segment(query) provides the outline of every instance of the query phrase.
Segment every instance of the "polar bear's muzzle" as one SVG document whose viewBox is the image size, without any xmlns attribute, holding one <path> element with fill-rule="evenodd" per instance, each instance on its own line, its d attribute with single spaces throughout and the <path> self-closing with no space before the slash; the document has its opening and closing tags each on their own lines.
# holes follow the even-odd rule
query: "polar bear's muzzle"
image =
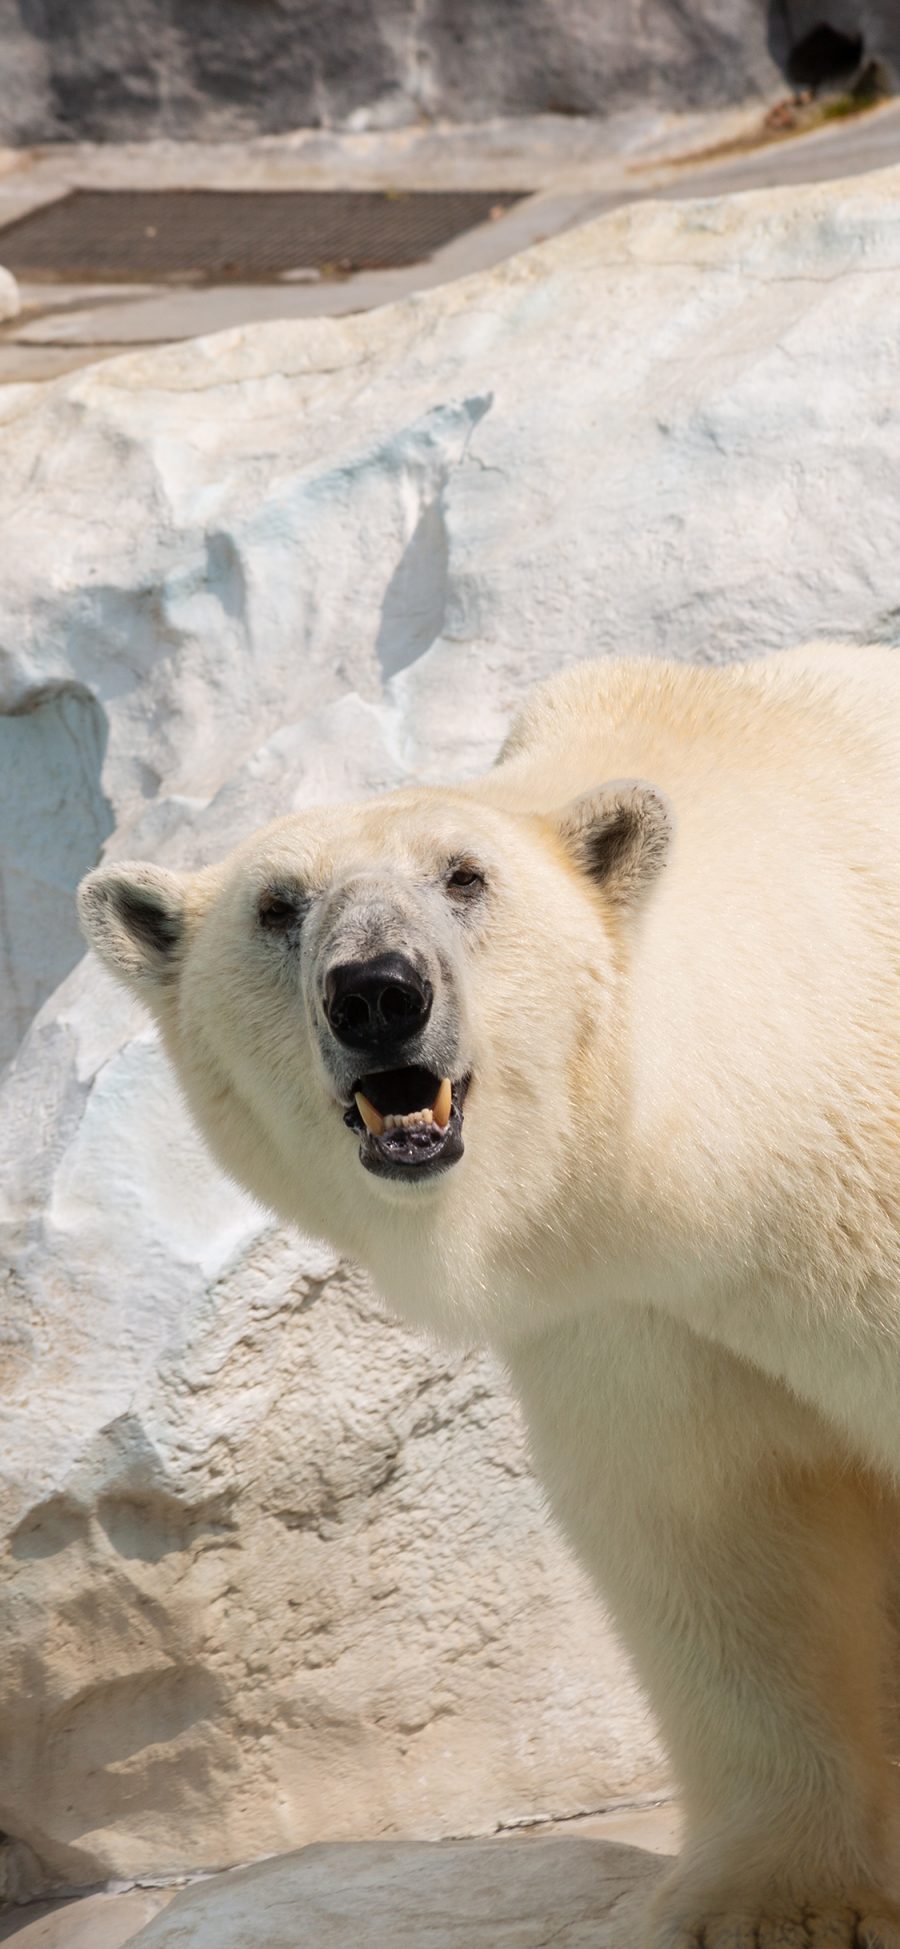
<svg viewBox="0 0 900 1949">
<path fill-rule="evenodd" d="M 366 957 L 333 961 L 324 976 L 321 1007 L 328 1033 L 327 1061 L 340 1089 L 346 1125 L 360 1137 L 359 1158 L 365 1169 L 381 1177 L 417 1183 L 446 1169 L 463 1155 L 463 1110 L 470 1077 L 461 1073 L 458 1050 L 458 1011 L 453 982 L 437 957 L 423 945 L 420 950 L 391 948 Z"/>
</svg>

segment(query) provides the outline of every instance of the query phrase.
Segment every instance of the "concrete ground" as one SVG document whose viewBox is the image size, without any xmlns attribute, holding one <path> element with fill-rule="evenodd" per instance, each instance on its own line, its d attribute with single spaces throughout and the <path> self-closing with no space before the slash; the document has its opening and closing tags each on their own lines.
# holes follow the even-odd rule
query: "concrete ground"
<svg viewBox="0 0 900 1949">
<path fill-rule="evenodd" d="M 8 1910 L 0 1919 L 0 1944 L 14 1943 L 15 1949 L 121 1949 L 186 1885 L 182 1882 L 163 1888 L 142 1887 L 120 1892 L 93 1893 L 66 1901 L 38 1903 Z M 626 1808 L 558 1823 L 548 1822 L 510 1831 L 509 1838 L 521 1842 L 532 1838 L 543 1839 L 554 1835 L 595 1837 L 667 1856 L 678 1848 L 678 1819 L 671 1802 Z"/>
<path fill-rule="evenodd" d="M 353 312 L 368 309 L 494 264 L 526 246 L 624 203 L 656 197 L 681 198 L 847 176 L 900 162 L 900 102 L 892 102 L 854 116 L 826 121 L 809 132 L 770 140 L 763 128 L 765 105 L 711 116 L 631 115 L 603 125 L 558 116 L 469 127 L 427 127 L 349 135 L 315 131 L 239 144 L 70 145 L 19 153 L 0 151 L 0 264 L 3 260 L 2 226 L 75 188 L 217 188 L 221 189 L 360 188 L 520 188 L 533 193 L 416 266 L 331 279 L 312 274 L 268 284 L 183 285 L 34 283 L 21 285 L 21 312 L 0 329 L 0 383 L 44 378 L 136 346 L 170 342 L 260 320 Z"/>
</svg>

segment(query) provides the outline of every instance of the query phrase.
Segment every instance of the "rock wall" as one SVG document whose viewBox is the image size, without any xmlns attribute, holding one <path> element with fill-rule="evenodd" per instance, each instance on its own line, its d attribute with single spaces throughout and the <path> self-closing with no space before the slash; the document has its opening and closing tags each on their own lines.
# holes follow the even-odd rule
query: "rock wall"
<svg viewBox="0 0 900 1949">
<path fill-rule="evenodd" d="M 443 1358 L 392 1323 L 358 1275 L 312 1243 L 279 1233 L 203 1157 L 147 1024 L 93 961 L 75 960 L 71 884 L 98 853 L 200 864 L 276 813 L 409 780 L 463 776 L 490 759 L 527 684 L 577 657 L 627 651 L 714 660 L 762 653 L 815 634 L 900 638 L 900 415 L 900 172 L 813 189 L 623 210 L 479 276 L 363 317 L 255 327 L 0 393 L 0 706 L 7 1067 L 0 1081 L 1 1414 L 0 1419 L 0 1813 L 8 1887 L 23 1889 L 234 1863 L 316 1839 L 483 1832 L 542 1813 L 564 1816 L 665 1785 L 665 1768 L 599 1606 L 544 1517 L 502 1378 L 480 1354 Z"/>
<path fill-rule="evenodd" d="M 545 113 L 605 116 L 628 109 L 713 107 L 778 90 L 788 72 L 798 81 L 841 79 L 857 42 L 859 58 L 876 58 L 900 74 L 900 19 L 894 0 L 651 0 L 379 0 L 191 0 L 190 9 L 162 0 L 10 0 L 0 12 L 0 139 L 14 144 L 62 139 L 215 138 L 304 126 L 385 127 L 439 117 L 476 122 L 492 116 Z"/>
<path fill-rule="evenodd" d="M 778 71 L 768 46 L 765 0 L 582 0 L 376 0 L 192 0 L 188 10 L 169 0 L 11 0 L 0 16 L 0 140 L 17 143 L 73 138 L 120 139 L 158 135 L 200 138 L 305 126 L 390 126 L 442 115 L 464 121 L 534 112 L 597 115 L 648 104 L 694 106 L 727 103 L 778 85 Z"/>
</svg>

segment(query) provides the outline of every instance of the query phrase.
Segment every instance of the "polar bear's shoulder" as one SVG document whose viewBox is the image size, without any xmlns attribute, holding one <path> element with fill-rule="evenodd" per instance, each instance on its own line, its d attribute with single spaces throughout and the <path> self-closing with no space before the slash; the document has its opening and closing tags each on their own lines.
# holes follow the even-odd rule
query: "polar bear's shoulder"
<svg viewBox="0 0 900 1949">
<path fill-rule="evenodd" d="M 518 790 L 533 803 L 556 803 L 606 776 L 651 775 L 668 789 L 688 778 L 697 779 L 710 768 L 738 774 L 752 753 L 755 765 L 765 751 L 779 771 L 792 753 L 811 781 L 836 751 L 860 758 L 872 742 L 900 750 L 900 652 L 877 646 L 859 646 L 825 639 L 763 658 L 714 666 L 657 660 L 605 658 L 577 664 L 535 688 L 514 723 L 498 759 L 492 795 L 512 802 Z"/>
</svg>

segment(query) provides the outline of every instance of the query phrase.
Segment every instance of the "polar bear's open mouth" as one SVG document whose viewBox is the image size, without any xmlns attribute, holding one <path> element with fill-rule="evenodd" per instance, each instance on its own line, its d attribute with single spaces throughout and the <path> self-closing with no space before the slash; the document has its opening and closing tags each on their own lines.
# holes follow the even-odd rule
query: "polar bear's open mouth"
<svg viewBox="0 0 900 1949">
<path fill-rule="evenodd" d="M 463 1155 L 463 1107 L 470 1080 L 468 1075 L 456 1082 L 414 1065 L 360 1076 L 353 1085 L 353 1104 L 345 1112 L 344 1122 L 361 1136 L 359 1158 L 365 1168 L 379 1175 L 405 1179 L 431 1175 L 457 1161 Z"/>
</svg>

